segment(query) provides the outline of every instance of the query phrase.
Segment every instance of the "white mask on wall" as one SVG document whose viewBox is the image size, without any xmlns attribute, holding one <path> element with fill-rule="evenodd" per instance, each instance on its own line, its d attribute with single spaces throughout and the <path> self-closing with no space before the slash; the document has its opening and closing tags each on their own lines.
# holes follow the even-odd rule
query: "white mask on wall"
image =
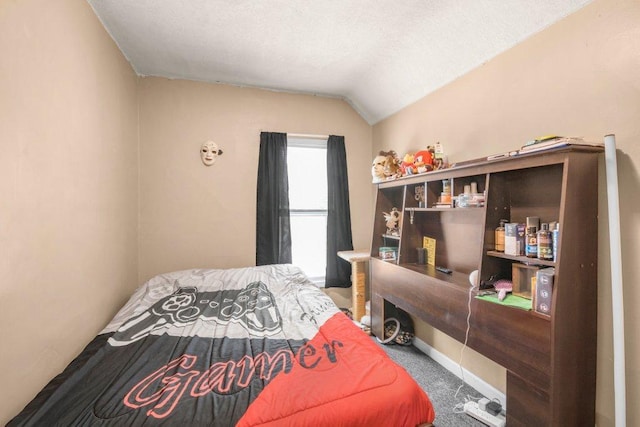
<svg viewBox="0 0 640 427">
<path fill-rule="evenodd" d="M 216 160 L 219 155 L 223 154 L 223 152 L 214 141 L 208 141 L 203 143 L 200 150 L 201 158 L 203 162 L 206 166 L 210 166 L 214 164 Z"/>
</svg>

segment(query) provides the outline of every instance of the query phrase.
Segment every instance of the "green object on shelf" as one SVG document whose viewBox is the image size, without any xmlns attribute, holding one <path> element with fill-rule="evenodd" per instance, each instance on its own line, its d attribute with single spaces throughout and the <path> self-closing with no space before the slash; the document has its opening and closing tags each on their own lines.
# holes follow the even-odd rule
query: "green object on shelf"
<svg viewBox="0 0 640 427">
<path fill-rule="evenodd" d="M 516 295 L 508 294 L 501 302 L 498 298 L 497 294 L 492 294 L 490 295 L 479 295 L 475 297 L 479 299 L 495 303 L 525 310 L 532 310 L 532 300 L 528 299 Z"/>
</svg>

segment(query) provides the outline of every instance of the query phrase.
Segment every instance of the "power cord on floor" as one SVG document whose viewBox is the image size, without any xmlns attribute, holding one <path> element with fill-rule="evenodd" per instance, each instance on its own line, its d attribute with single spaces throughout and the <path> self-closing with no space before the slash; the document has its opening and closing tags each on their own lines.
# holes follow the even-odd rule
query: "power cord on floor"
<svg viewBox="0 0 640 427">
<path fill-rule="evenodd" d="M 466 402 L 473 401 L 477 402 L 482 398 L 480 397 L 473 396 L 469 395 L 466 395 L 463 402 L 458 402 L 454 407 L 453 412 L 458 414 L 466 412 L 464 410 L 464 406 Z"/>
</svg>

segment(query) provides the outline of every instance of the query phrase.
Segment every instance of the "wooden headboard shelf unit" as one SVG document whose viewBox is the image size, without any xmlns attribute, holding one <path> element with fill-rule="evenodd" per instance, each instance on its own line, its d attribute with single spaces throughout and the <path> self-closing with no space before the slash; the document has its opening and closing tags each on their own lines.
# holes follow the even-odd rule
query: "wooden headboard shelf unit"
<svg viewBox="0 0 640 427">
<path fill-rule="evenodd" d="M 595 424 L 595 396 L 596 374 L 598 159 L 602 148 L 586 146 L 570 147 L 490 161 L 483 161 L 378 183 L 371 251 L 371 290 L 372 330 L 375 335 L 382 337 L 385 305 L 394 304 L 463 343 L 467 327 L 468 300 L 470 292 L 469 273 L 478 269 L 480 280 L 486 280 L 497 274 L 510 279 L 513 263 L 525 263 L 555 268 L 555 272 L 550 316 L 475 299 L 476 290 L 471 291 L 470 327 L 467 345 L 505 368 L 507 372 L 507 426 L 582 426 Z M 494 231 L 501 219 L 524 224 L 527 216 L 538 216 L 542 222 L 559 221 L 560 228 L 556 261 L 543 261 L 523 256 L 503 255 L 495 251 Z M 453 196 L 462 193 L 465 185 L 475 182 L 479 192 L 485 192 L 485 205 L 481 207 L 432 208 L 442 190 L 444 179 L 450 180 Z M 432 266 L 417 264 L 417 249 L 425 235 L 436 239 L 436 265 L 452 270 L 451 274 L 442 273 Z M 386 227 L 382 212 L 389 212 L 394 206 L 403 212 L 398 238 L 392 241 L 384 238 Z M 396 260 L 384 261 L 379 258 L 379 247 L 398 246 Z M 426 206 L 419 206 L 415 196 L 415 186 L 423 186 Z"/>
</svg>

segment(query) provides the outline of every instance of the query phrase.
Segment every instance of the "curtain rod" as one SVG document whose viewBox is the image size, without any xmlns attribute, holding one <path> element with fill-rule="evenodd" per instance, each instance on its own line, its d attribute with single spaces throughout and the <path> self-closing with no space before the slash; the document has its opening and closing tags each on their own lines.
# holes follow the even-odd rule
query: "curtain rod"
<svg viewBox="0 0 640 427">
<path fill-rule="evenodd" d="M 320 135 L 310 134 L 292 133 L 288 133 L 287 136 L 295 138 L 317 139 L 325 139 L 325 140 L 329 138 L 329 135 Z"/>
</svg>

